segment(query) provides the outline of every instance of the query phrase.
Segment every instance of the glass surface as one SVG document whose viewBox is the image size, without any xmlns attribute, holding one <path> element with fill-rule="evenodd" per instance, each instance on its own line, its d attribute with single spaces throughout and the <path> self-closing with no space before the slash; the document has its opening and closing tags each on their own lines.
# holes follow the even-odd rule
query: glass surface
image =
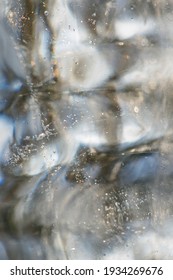
<svg viewBox="0 0 173 280">
<path fill-rule="evenodd" d="M 45 1 L 29 0 L 3 0 L 0 4 L 0 259 L 173 259 L 173 190 L 172 186 L 173 176 L 173 75 L 173 28 L 173 1 L 143 0 L 49 0 Z"/>
</svg>

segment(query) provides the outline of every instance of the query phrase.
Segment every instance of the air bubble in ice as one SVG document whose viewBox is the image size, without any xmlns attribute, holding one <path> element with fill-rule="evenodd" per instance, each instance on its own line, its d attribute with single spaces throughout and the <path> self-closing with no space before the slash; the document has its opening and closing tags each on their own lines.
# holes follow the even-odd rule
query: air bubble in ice
<svg viewBox="0 0 173 280">
<path fill-rule="evenodd" d="M 46 16 L 48 16 L 49 12 L 47 11 L 45 11 L 44 14 Z"/>
</svg>

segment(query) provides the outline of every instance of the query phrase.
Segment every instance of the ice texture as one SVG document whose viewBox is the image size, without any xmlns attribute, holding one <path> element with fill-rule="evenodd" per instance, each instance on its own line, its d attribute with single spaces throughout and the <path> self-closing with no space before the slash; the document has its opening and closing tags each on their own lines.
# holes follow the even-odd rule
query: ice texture
<svg viewBox="0 0 173 280">
<path fill-rule="evenodd" d="M 29 0 L 5 0 L 0 2 L 0 259 L 173 259 L 173 190 L 172 186 L 173 174 L 173 76 L 173 31 L 172 27 L 173 17 L 173 1 L 111 0 L 47 0 L 43 1 Z"/>
</svg>

